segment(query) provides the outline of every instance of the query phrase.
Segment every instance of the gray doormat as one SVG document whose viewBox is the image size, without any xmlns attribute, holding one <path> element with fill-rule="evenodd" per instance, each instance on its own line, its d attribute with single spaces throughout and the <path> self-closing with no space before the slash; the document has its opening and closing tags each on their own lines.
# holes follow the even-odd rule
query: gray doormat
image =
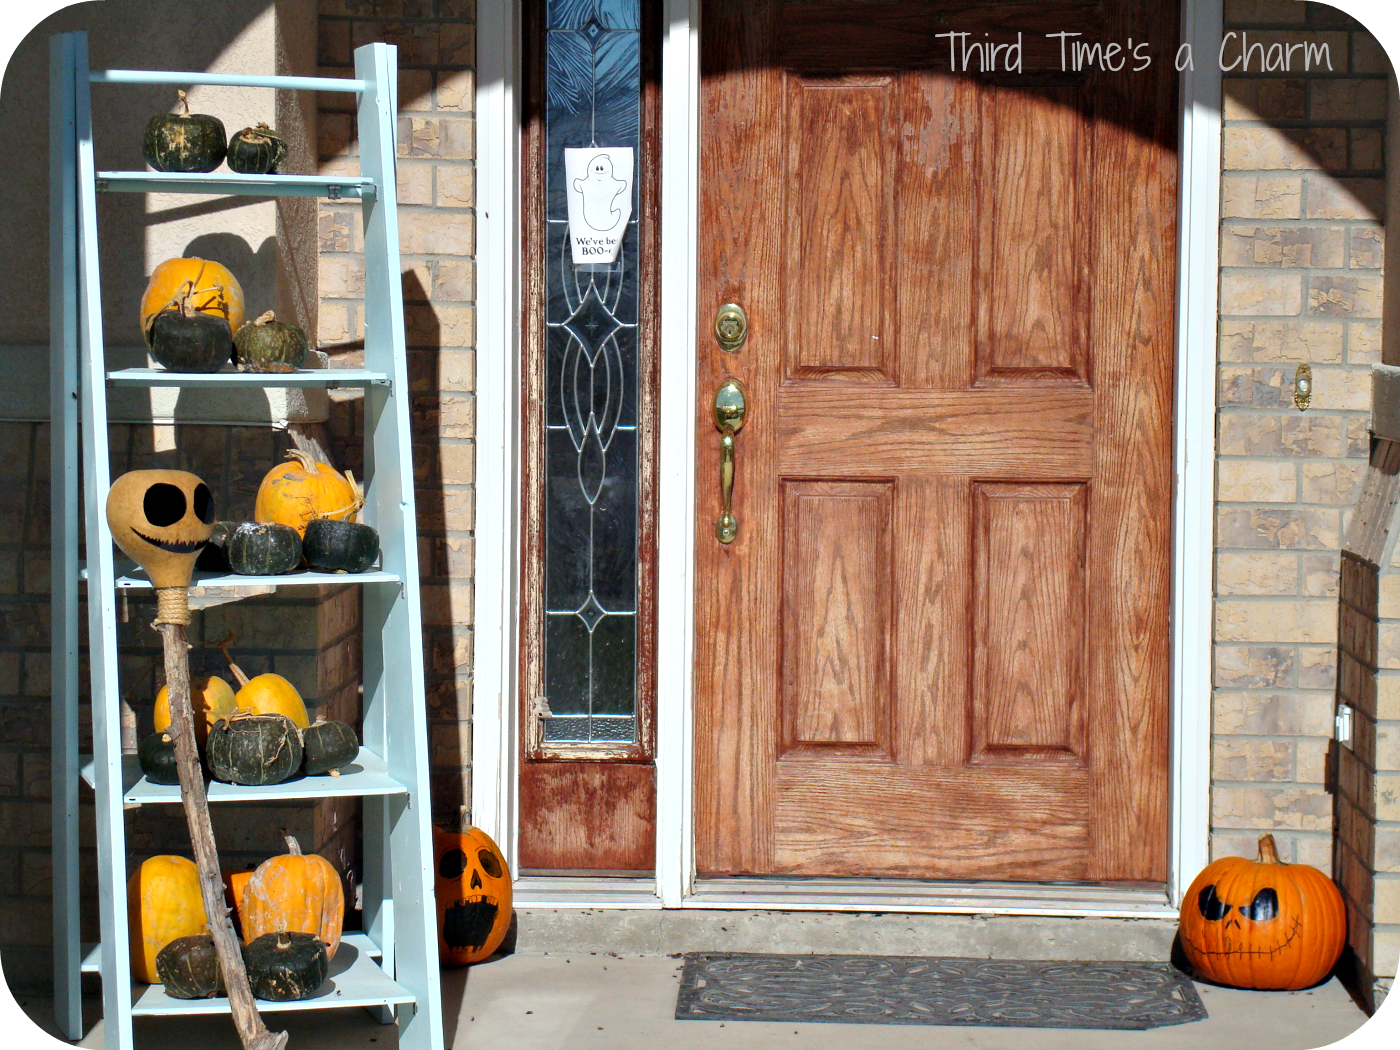
<svg viewBox="0 0 1400 1050">
<path fill-rule="evenodd" d="M 987 1026 L 1141 1030 L 1204 1020 L 1208 1015 L 1190 979 L 1168 963 L 1014 961 L 886 956 L 687 953 L 675 1012 L 676 1019 Z"/>
</svg>

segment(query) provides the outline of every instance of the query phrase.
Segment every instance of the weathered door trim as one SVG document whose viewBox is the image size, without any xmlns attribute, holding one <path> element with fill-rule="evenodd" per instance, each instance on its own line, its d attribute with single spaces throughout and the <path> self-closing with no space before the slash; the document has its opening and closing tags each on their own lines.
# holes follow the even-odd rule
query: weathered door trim
<svg viewBox="0 0 1400 1050">
<path fill-rule="evenodd" d="M 478 8 L 478 175 L 477 530 L 472 793 L 474 820 L 498 840 L 515 865 L 515 672 L 518 567 L 519 301 L 519 25 L 512 0 L 480 0 Z M 666 0 L 662 49 L 661 370 L 658 562 L 657 864 L 655 894 L 663 907 L 716 906 L 716 897 L 742 891 L 745 907 L 800 908 L 791 887 L 775 887 L 771 898 L 694 879 L 692 802 L 693 706 L 692 667 L 696 326 L 699 77 L 698 0 Z M 1172 840 L 1168 894 L 1171 905 L 1208 858 L 1215 382 L 1220 161 L 1220 73 L 1214 61 L 1222 29 L 1222 0 L 1182 0 L 1182 41 L 1193 43 L 1198 68 L 1181 74 L 1177 368 L 1173 563 Z M 975 910 L 995 912 L 1050 908 L 1061 914 L 1102 914 L 1095 905 L 1077 906 L 1048 884 L 1040 904 L 978 899 Z M 585 879 L 578 887 L 590 907 L 637 907 L 634 880 L 612 894 L 609 880 Z M 813 893 L 812 903 L 828 910 L 868 910 L 878 903 L 853 885 L 851 893 Z M 944 910 L 932 885 L 925 905 L 886 899 L 878 910 Z M 556 902 L 566 894 L 553 885 L 547 895 Z"/>
</svg>

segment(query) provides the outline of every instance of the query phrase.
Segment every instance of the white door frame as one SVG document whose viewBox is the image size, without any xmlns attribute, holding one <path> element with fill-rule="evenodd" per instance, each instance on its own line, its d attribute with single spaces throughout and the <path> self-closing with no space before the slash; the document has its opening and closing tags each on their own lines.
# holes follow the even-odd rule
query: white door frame
<svg viewBox="0 0 1400 1050">
<path fill-rule="evenodd" d="M 522 880 L 517 900 L 555 907 L 704 907 L 1121 915 L 1170 915 L 1186 885 L 1208 860 L 1215 388 L 1220 172 L 1220 73 L 1215 59 L 1222 30 L 1222 0 L 1182 0 L 1182 41 L 1192 42 L 1199 66 L 1180 74 L 1181 122 L 1172 631 L 1172 843 L 1167 896 L 1148 900 L 1140 891 L 1091 893 L 1054 886 L 991 884 L 974 893 L 958 892 L 951 884 L 757 883 L 737 879 L 697 885 L 694 875 L 693 795 L 694 403 L 696 383 L 699 69 L 698 0 L 665 0 L 662 51 L 661 360 L 657 618 L 657 840 L 655 884 L 648 880 Z M 472 803 L 474 821 L 499 841 L 513 867 L 517 866 L 516 654 L 519 607 L 520 343 L 520 19 L 515 0 L 478 0 L 477 178 L 478 264 L 476 583 L 473 668 Z"/>
</svg>

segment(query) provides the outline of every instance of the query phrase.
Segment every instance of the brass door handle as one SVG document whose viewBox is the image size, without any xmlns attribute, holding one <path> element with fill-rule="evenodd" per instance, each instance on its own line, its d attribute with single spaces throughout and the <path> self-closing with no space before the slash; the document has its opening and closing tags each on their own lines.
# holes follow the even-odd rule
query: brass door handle
<svg viewBox="0 0 1400 1050">
<path fill-rule="evenodd" d="M 720 484 L 722 503 L 722 513 L 716 523 L 716 536 L 722 544 L 731 544 L 737 535 L 738 523 L 732 512 L 732 494 L 735 466 L 735 436 L 746 421 L 746 395 L 742 385 L 737 379 L 729 379 L 716 390 L 713 406 L 713 420 L 721 433 L 720 456 Z"/>
</svg>

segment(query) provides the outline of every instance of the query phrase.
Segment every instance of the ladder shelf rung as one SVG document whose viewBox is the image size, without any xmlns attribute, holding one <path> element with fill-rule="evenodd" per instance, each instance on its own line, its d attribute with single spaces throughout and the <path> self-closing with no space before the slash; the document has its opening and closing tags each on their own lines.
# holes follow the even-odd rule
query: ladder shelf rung
<svg viewBox="0 0 1400 1050">
<path fill-rule="evenodd" d="M 385 759 L 362 746 L 356 760 L 342 770 L 339 776 L 299 776 L 279 784 L 256 786 L 235 785 L 211 780 L 206 783 L 209 803 L 246 802 L 259 803 L 337 797 L 360 797 L 407 794 L 406 787 L 390 775 Z M 142 776 L 137 755 L 123 755 L 123 803 L 133 805 L 158 804 L 177 804 L 181 801 L 179 785 L 153 785 Z M 80 777 L 90 786 L 95 787 L 95 770 L 92 755 L 80 756 Z"/>
<path fill-rule="evenodd" d="M 250 373 L 231 371 L 208 373 L 185 373 L 156 368 L 133 368 L 108 371 L 107 382 L 110 387 L 135 388 L 166 387 L 194 388 L 199 387 L 325 387 L 329 388 L 348 387 L 387 386 L 392 382 L 387 373 L 358 369 L 306 369 L 289 373 Z"/>
<path fill-rule="evenodd" d="M 100 192 L 177 193 L 247 195 L 268 197 L 291 196 L 325 197 L 334 200 L 345 198 L 375 198 L 376 192 L 374 179 L 364 176 L 289 175 L 246 175 L 228 172 L 194 173 L 139 171 L 100 171 L 95 174 L 96 189 Z"/>
</svg>

